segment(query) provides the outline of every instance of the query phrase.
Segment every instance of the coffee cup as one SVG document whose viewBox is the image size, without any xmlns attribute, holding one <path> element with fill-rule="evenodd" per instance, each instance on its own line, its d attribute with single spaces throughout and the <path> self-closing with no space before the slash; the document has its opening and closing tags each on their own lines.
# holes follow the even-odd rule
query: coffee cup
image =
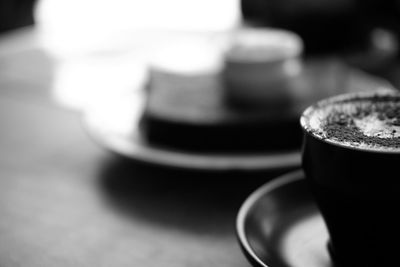
<svg viewBox="0 0 400 267">
<path fill-rule="evenodd" d="M 230 43 L 224 56 L 224 65 L 222 73 L 223 81 L 225 85 L 225 94 L 226 102 L 230 105 L 238 108 L 251 109 L 275 110 L 277 108 L 281 108 L 289 103 L 292 99 L 294 89 L 302 70 L 302 61 L 303 43 L 301 39 L 297 34 L 283 29 L 263 28 L 253 29 L 243 28 L 233 33 Z"/>
<path fill-rule="evenodd" d="M 388 266 L 397 266 L 399 259 L 398 252 L 400 248 L 400 213 L 400 93 L 386 90 L 381 90 L 374 92 L 364 92 L 341 95 L 322 100 L 306 109 L 301 117 L 301 124 L 304 134 L 304 139 L 302 153 L 302 165 L 309 185 L 326 224 L 330 236 L 328 248 L 332 259 L 337 266 L 365 267 Z"/>
</svg>

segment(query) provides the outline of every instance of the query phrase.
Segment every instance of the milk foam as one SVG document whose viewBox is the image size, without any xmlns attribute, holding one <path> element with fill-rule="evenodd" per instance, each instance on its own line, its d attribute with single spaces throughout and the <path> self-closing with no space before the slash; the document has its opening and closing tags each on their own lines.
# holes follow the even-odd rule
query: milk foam
<svg viewBox="0 0 400 267">
<path fill-rule="evenodd" d="M 400 93 L 396 93 L 392 91 L 383 91 L 381 92 L 343 95 L 324 100 L 309 108 L 304 112 L 301 121 L 303 128 L 318 138 L 341 145 L 366 149 L 379 150 L 400 151 Z"/>
</svg>

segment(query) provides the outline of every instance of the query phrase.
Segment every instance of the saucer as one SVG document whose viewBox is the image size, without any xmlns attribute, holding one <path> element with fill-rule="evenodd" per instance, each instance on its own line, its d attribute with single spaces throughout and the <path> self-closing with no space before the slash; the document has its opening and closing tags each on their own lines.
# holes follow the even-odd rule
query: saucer
<svg viewBox="0 0 400 267">
<path fill-rule="evenodd" d="M 86 110 L 83 121 L 84 126 L 90 137 L 102 146 L 116 153 L 142 162 L 172 167 L 214 171 L 240 170 L 247 171 L 260 170 L 283 171 L 300 167 L 300 153 L 298 150 L 273 152 L 258 152 L 253 154 L 247 153 L 196 153 L 157 145 L 147 141 L 139 126 L 140 119 L 145 105 L 145 92 L 139 91 L 123 95 L 107 97 L 104 101 L 98 102 Z"/>
<path fill-rule="evenodd" d="M 332 267 L 333 265 L 329 257 L 327 249 L 328 234 L 319 210 L 316 206 L 305 181 L 303 172 L 299 170 L 282 176 L 264 185 L 249 196 L 240 209 L 236 223 L 238 239 L 243 252 L 253 266 L 262 267 Z"/>
</svg>

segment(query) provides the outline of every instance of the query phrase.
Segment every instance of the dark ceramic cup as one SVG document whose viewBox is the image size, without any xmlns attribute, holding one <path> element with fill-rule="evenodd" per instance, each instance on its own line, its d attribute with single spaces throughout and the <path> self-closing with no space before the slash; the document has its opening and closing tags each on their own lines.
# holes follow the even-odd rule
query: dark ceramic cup
<svg viewBox="0 0 400 267">
<path fill-rule="evenodd" d="M 400 93 L 385 92 L 349 94 L 342 95 L 323 100 L 305 110 L 301 118 L 301 124 L 304 134 L 304 138 L 302 154 L 302 164 L 308 181 L 327 226 L 330 237 L 328 248 L 333 261 L 337 266 L 366 267 L 398 266 L 400 261 L 400 196 L 400 148 L 396 148 L 395 141 L 391 147 L 368 145 L 361 145 L 355 140 L 338 139 L 327 137 L 321 129 L 328 119 L 326 115 L 329 108 L 322 112 L 318 112 L 343 101 L 349 104 L 365 99 L 370 99 L 374 101 L 385 101 L 389 99 L 400 103 Z M 337 127 L 336 132 L 346 128 Z M 366 138 L 367 142 L 377 139 Z M 357 115 L 350 114 L 350 118 Z M 393 134 L 394 138 L 400 138 Z M 395 130 L 397 126 L 393 126 Z"/>
</svg>

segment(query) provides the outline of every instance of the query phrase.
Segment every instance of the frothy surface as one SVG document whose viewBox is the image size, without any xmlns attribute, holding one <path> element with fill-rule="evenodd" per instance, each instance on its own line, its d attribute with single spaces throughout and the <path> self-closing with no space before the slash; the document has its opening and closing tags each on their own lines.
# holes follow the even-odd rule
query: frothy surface
<svg viewBox="0 0 400 267">
<path fill-rule="evenodd" d="M 400 151 L 400 93 L 385 91 L 372 93 L 363 93 L 344 95 L 324 100 L 309 108 L 304 112 L 301 121 L 303 127 L 317 137 L 335 143 L 351 147 L 355 147 L 367 149 L 387 151 Z"/>
</svg>

